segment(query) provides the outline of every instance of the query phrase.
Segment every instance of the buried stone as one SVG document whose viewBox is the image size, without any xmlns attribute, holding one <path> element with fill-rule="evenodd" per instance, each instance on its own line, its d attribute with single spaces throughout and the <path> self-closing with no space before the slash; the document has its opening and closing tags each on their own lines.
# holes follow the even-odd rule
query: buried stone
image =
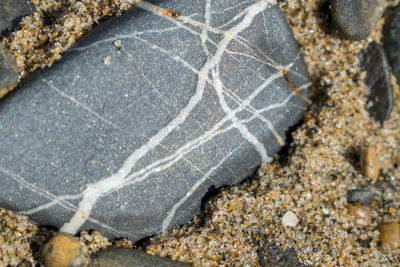
<svg viewBox="0 0 400 267">
<path fill-rule="evenodd" d="M 62 231 L 73 233 L 81 229 L 98 229 L 109 237 L 123 236 L 133 241 L 187 222 L 199 211 L 202 198 L 209 188 L 238 183 L 252 173 L 259 164 L 269 162 L 282 145 L 289 127 L 297 123 L 308 106 L 310 85 L 307 69 L 287 23 L 276 2 L 270 0 L 237 2 L 225 0 L 216 2 L 198 1 L 159 1 L 157 5 L 142 1 L 124 15 L 107 20 L 98 26 L 56 64 L 26 79 L 18 89 L 0 101 L 0 152 L 8 157 L 0 157 L 0 176 L 4 190 L 0 191 L 0 205 L 27 215 L 41 224 L 60 226 Z"/>
</svg>

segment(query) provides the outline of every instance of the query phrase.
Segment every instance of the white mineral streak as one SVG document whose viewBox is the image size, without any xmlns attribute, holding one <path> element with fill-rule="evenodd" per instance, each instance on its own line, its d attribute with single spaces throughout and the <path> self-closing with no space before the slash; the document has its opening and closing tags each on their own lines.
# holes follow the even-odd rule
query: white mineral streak
<svg viewBox="0 0 400 267">
<path fill-rule="evenodd" d="M 224 53 L 229 43 L 242 31 L 250 26 L 255 16 L 276 2 L 271 0 L 262 0 L 245 9 L 242 21 L 228 30 L 222 32 L 224 37 L 218 45 L 214 55 L 210 57 L 199 71 L 195 94 L 193 95 L 188 103 L 175 118 L 164 127 L 145 144 L 130 155 L 119 170 L 114 174 L 109 177 L 94 183 L 88 185 L 82 194 L 83 196 L 75 213 L 71 219 L 59 230 L 70 233 L 75 234 L 86 221 L 89 217 L 91 210 L 99 198 L 108 193 L 128 185 L 144 179 L 144 178 L 133 180 L 133 176 L 129 175 L 136 162 L 157 146 L 174 130 L 185 121 L 195 106 L 201 101 L 206 83 L 208 78 L 209 72 L 219 64 Z M 254 144 L 258 144 L 251 134 L 244 128 L 241 122 L 236 119 L 235 114 L 241 110 L 252 100 L 248 99 L 244 100 L 240 108 L 233 112 L 229 108 L 224 110 L 235 127 L 237 127 L 245 139 Z M 193 193 L 218 166 L 217 164 L 191 188 L 184 198 L 173 207 L 164 221 L 163 228 L 166 229 L 180 205 Z M 137 3 L 137 7 L 156 13 L 162 9 L 144 1 Z M 265 150 L 261 156 L 264 161 L 268 161 Z M 159 166 L 153 170 L 159 172 Z M 262 89 L 269 85 L 264 83 Z"/>
</svg>

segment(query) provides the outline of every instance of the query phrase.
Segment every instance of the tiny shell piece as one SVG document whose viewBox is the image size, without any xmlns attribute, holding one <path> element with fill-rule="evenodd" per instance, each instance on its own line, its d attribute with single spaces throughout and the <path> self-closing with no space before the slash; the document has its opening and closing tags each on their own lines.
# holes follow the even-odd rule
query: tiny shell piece
<svg viewBox="0 0 400 267">
<path fill-rule="evenodd" d="M 346 207 L 348 211 L 348 214 L 361 219 L 370 219 L 371 215 L 371 211 L 369 206 L 358 204 L 352 205 L 354 204 L 348 204 Z"/>
<path fill-rule="evenodd" d="M 400 248 L 400 223 L 391 222 L 389 223 L 382 223 L 376 228 L 379 230 L 380 234 L 380 240 L 382 243 L 382 245 L 385 245 L 393 249 L 397 249 Z"/>
<path fill-rule="evenodd" d="M 84 254 L 81 248 L 80 242 L 73 237 L 73 236 L 66 233 L 58 233 L 50 240 L 46 243 L 43 249 L 42 253 L 42 257 L 45 263 L 45 267 L 77 267 L 86 266 L 87 262 Z"/>
<path fill-rule="evenodd" d="M 375 148 L 371 146 L 369 146 L 369 147 L 363 150 L 361 154 L 360 161 L 361 169 L 364 175 L 371 179 L 376 180 L 378 176 L 379 172 L 379 166 L 377 156 L 376 158 Z"/>
</svg>

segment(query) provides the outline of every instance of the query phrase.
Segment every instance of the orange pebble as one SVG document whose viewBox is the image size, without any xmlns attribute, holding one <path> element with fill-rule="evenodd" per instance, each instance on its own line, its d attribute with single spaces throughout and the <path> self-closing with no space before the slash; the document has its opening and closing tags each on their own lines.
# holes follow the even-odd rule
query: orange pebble
<svg viewBox="0 0 400 267">
<path fill-rule="evenodd" d="M 43 249 L 42 253 L 42 257 L 45 263 L 45 267 L 75 267 L 86 266 L 87 262 L 84 254 L 81 248 L 79 241 L 74 238 L 73 236 L 66 233 L 59 233 L 46 243 Z"/>
</svg>

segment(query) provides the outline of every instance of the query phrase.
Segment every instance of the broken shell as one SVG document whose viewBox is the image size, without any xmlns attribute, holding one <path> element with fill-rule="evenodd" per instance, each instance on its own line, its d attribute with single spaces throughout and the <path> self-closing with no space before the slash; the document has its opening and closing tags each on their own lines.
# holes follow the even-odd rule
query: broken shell
<svg viewBox="0 0 400 267">
<path fill-rule="evenodd" d="M 363 150 L 360 157 L 360 161 L 361 169 L 364 175 L 374 180 L 377 179 L 379 172 L 379 165 L 377 157 L 376 158 L 375 148 L 371 146 L 369 146 L 369 147 Z"/>
<path fill-rule="evenodd" d="M 380 237 L 379 238 L 382 244 L 394 249 L 400 248 L 400 223 L 391 222 L 389 223 L 382 223 L 376 228 L 378 229 L 380 233 Z"/>
<path fill-rule="evenodd" d="M 358 204 L 348 204 L 346 207 L 348 211 L 348 214 L 361 219 L 370 219 L 371 215 L 371 211 L 369 206 L 363 205 L 356 203 Z"/>
</svg>

